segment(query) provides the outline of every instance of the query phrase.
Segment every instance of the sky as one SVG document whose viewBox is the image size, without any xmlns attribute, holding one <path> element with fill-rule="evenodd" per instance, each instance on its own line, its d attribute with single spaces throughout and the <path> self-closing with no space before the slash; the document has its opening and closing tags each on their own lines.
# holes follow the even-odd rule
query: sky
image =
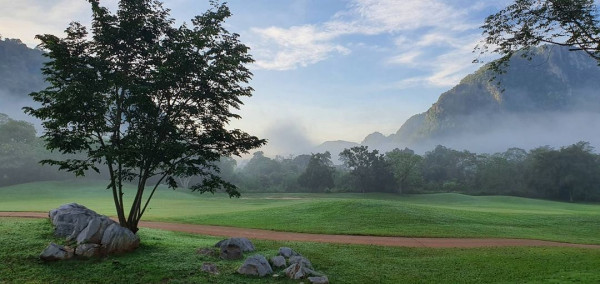
<svg viewBox="0 0 600 284">
<path fill-rule="evenodd" d="M 471 62 L 477 57 L 472 51 L 482 37 L 480 27 L 487 16 L 500 10 L 511 2 L 507 0 L 276 0 L 229 0 L 228 4 L 233 15 L 226 23 L 227 30 L 240 34 L 241 41 L 250 47 L 255 62 L 249 67 L 254 75 L 250 85 L 255 89 L 253 96 L 244 100 L 245 104 L 239 112 L 243 119 L 232 122 L 231 126 L 269 140 L 269 145 L 264 152 L 275 154 L 310 152 L 312 146 L 331 140 L 342 140 L 361 142 L 368 134 L 377 131 L 387 135 L 395 133 L 410 116 L 426 111 L 441 94 L 456 85 L 461 79 L 481 66 Z M 18 38 L 32 48 L 39 43 L 33 38 L 37 34 L 53 34 L 61 36 L 70 21 L 78 21 L 89 26 L 91 13 L 89 3 L 84 0 L 0 0 L 0 35 L 6 38 Z M 164 4 L 179 25 L 209 9 L 208 0 L 164 0 Z M 112 9 L 117 5 L 117 0 L 101 0 L 102 4 Z"/>
</svg>

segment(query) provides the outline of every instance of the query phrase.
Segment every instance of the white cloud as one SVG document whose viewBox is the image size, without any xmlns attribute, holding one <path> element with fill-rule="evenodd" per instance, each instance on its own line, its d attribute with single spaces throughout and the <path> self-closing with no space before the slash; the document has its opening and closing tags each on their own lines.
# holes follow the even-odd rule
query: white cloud
<svg viewBox="0 0 600 284">
<path fill-rule="evenodd" d="M 354 0 L 349 3 L 348 9 L 337 13 L 328 21 L 321 24 L 297 26 L 286 28 L 277 27 L 261 28 L 254 28 L 250 31 L 255 35 L 252 45 L 257 68 L 275 70 L 288 70 L 317 63 L 337 54 L 346 55 L 351 53 L 351 45 L 344 45 L 341 37 L 349 35 L 359 35 L 366 36 L 387 34 L 394 35 L 402 34 L 395 38 L 397 46 L 408 44 L 422 48 L 438 45 L 454 48 L 461 48 L 465 43 L 453 38 L 457 34 L 473 29 L 474 25 L 466 20 L 469 8 L 456 8 L 450 5 L 446 1 L 432 0 Z M 421 51 L 410 51 L 400 49 L 398 55 L 391 56 L 387 63 L 404 64 L 412 64 L 421 55 Z M 417 42 L 410 39 L 410 35 L 418 31 L 424 33 Z M 472 9 L 481 9 L 482 3 L 470 3 Z M 433 33 L 425 33 L 432 29 Z"/>
</svg>

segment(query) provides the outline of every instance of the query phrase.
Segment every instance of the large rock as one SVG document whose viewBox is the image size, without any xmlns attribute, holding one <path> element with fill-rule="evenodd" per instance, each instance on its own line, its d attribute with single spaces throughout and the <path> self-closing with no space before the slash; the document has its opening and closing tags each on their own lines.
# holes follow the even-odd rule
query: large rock
<svg viewBox="0 0 600 284">
<path fill-rule="evenodd" d="M 239 247 L 242 251 L 243 252 L 250 252 L 255 251 L 255 248 L 253 244 L 249 239 L 245 238 L 231 238 L 223 240 L 222 240 L 215 244 L 215 247 L 223 248 L 229 245 L 235 245 Z"/>
<path fill-rule="evenodd" d="M 40 254 L 40 259 L 47 261 L 64 260 L 69 259 L 74 257 L 74 250 L 69 247 L 67 247 L 53 243 L 50 243 L 48 247 Z"/>
<path fill-rule="evenodd" d="M 106 254 L 110 254 L 127 252 L 135 250 L 139 246 L 140 238 L 130 230 L 121 226 L 115 222 L 105 229 L 101 242 L 102 252 Z"/>
<path fill-rule="evenodd" d="M 73 203 L 63 205 L 56 209 L 50 210 L 49 215 L 51 222 L 55 227 L 55 235 L 59 237 L 67 237 L 68 240 L 74 240 L 79 234 L 88 224 L 90 220 L 99 216 L 96 212 L 90 210 L 84 206 L 74 203 Z"/>
<path fill-rule="evenodd" d="M 127 228 L 122 227 L 116 222 L 106 216 L 100 215 L 84 206 L 74 203 L 63 205 L 56 209 L 51 210 L 49 213 L 50 220 L 55 227 L 55 235 L 63 237 L 66 237 L 67 241 L 76 241 L 77 247 L 74 253 L 79 256 L 89 257 L 127 252 L 134 250 L 139 246 L 139 237 Z"/>
<path fill-rule="evenodd" d="M 262 255 L 254 255 L 245 260 L 244 264 L 236 271 L 239 273 L 245 275 L 251 275 L 258 276 L 262 277 L 274 273 L 266 258 Z"/>
</svg>

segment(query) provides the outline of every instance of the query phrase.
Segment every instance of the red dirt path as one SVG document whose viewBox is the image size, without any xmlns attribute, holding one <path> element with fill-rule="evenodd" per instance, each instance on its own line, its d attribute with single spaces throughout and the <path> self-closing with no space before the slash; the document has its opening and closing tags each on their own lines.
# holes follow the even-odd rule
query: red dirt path
<svg viewBox="0 0 600 284">
<path fill-rule="evenodd" d="M 140 227 L 166 230 L 213 236 L 234 237 L 245 237 L 253 239 L 284 241 L 318 242 L 325 243 L 354 244 L 387 246 L 408 247 L 449 248 L 503 247 L 516 246 L 544 246 L 589 248 L 600 249 L 600 245 L 574 244 L 539 240 L 487 238 L 480 239 L 474 238 L 420 238 L 344 235 L 334 235 L 299 233 L 230 227 L 174 223 L 160 222 L 140 221 Z M 48 213 L 40 212 L 0 212 L 0 217 L 43 218 L 48 218 Z"/>
</svg>

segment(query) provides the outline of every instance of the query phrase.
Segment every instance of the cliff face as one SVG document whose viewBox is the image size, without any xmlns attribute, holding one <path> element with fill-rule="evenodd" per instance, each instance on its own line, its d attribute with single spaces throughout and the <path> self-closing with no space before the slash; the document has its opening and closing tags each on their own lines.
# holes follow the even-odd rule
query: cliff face
<svg viewBox="0 0 600 284">
<path fill-rule="evenodd" d="M 553 113 L 592 112 L 600 112 L 600 68 L 597 62 L 581 52 L 570 51 L 566 48 L 544 46 L 535 49 L 532 59 L 528 60 L 517 56 L 511 60 L 507 72 L 491 80 L 495 74 L 488 70 L 487 66 L 464 78 L 457 86 L 442 94 L 429 110 L 411 117 L 396 133 L 388 137 L 389 141 L 402 146 L 411 146 L 428 141 L 433 144 L 444 139 L 471 133 L 482 133 L 493 130 L 496 125 L 504 125 L 511 118 L 522 115 L 531 119 L 531 115 Z"/>
</svg>

